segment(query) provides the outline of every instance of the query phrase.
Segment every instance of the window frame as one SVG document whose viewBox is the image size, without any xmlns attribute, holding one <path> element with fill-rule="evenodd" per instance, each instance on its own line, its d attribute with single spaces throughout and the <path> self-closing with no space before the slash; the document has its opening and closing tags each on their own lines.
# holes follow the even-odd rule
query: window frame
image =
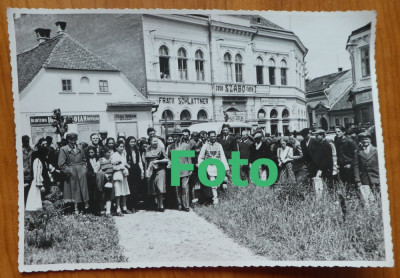
<svg viewBox="0 0 400 278">
<path fill-rule="evenodd" d="M 370 66 L 370 52 L 369 45 L 365 45 L 365 46 L 360 47 L 360 57 L 361 71 L 361 75 L 364 79 L 364 77 L 368 77 L 371 75 Z M 363 53 L 365 52 L 368 54 L 364 57 L 363 58 Z"/>
<path fill-rule="evenodd" d="M 238 83 L 243 83 L 243 58 L 239 53 L 235 55 L 235 82 Z"/>
<path fill-rule="evenodd" d="M 99 92 L 104 93 L 108 93 L 109 91 L 109 89 L 108 80 L 102 79 L 103 80 L 99 80 Z M 106 86 L 103 85 L 105 84 Z"/>
<path fill-rule="evenodd" d="M 227 51 L 224 55 L 224 70 L 225 80 L 228 82 L 233 82 L 233 76 L 232 63 L 233 65 L 232 59 L 232 55 L 228 52 Z M 226 57 L 229 57 L 229 59 L 226 59 Z"/>
<path fill-rule="evenodd" d="M 205 81 L 204 63 L 205 62 L 204 58 L 204 54 L 201 50 L 197 50 L 195 53 L 195 62 L 196 80 L 199 81 Z M 197 56 L 198 52 L 200 55 L 200 57 Z"/>
<path fill-rule="evenodd" d="M 163 80 L 167 80 L 171 79 L 171 75 L 170 62 L 169 48 L 165 45 L 161 45 L 159 48 L 159 61 L 160 79 Z M 166 50 L 166 54 L 161 52 L 162 48 L 163 50 L 165 49 Z"/>
<path fill-rule="evenodd" d="M 62 83 L 61 81 L 62 88 L 62 92 L 72 92 L 72 80 L 70 79 L 61 79 Z M 64 83 L 65 81 L 65 85 Z"/>
<path fill-rule="evenodd" d="M 187 51 L 182 47 L 178 49 L 177 55 L 179 78 L 179 80 L 188 80 L 188 64 Z M 181 50 L 183 55 L 180 54 Z"/>
</svg>

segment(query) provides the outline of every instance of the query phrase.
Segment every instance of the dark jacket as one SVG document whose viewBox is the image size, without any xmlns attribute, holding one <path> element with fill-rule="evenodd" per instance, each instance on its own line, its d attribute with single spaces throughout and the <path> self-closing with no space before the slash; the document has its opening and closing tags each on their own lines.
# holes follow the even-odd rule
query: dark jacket
<svg viewBox="0 0 400 278">
<path fill-rule="evenodd" d="M 332 176 L 333 168 L 333 160 L 332 147 L 331 147 L 329 142 L 325 140 L 321 141 L 323 142 L 318 142 L 315 150 L 314 161 L 315 170 L 318 171 L 322 171 L 322 176 L 325 177 L 330 177 Z"/>
<path fill-rule="evenodd" d="M 240 157 L 244 159 L 249 159 L 250 155 L 250 148 L 253 143 L 250 139 L 247 139 L 246 141 L 239 143 L 239 145 Z"/>
<path fill-rule="evenodd" d="M 236 138 L 234 136 L 230 135 L 229 134 L 226 140 L 222 134 L 218 139 L 217 141 L 222 145 L 226 158 L 228 161 L 231 157 L 231 152 L 236 151 L 238 151 L 238 147 Z"/>
<path fill-rule="evenodd" d="M 306 139 L 302 140 L 300 144 L 303 155 L 303 160 L 304 162 L 308 167 L 311 173 L 312 173 L 315 171 L 314 158 L 318 144 L 318 141 L 314 138 L 310 137 L 312 138 L 309 138 L 309 143 L 307 147 L 307 140 Z"/>
<path fill-rule="evenodd" d="M 270 149 L 270 148 L 266 142 L 262 142 L 262 144 L 258 150 L 256 148 L 256 142 L 252 143 L 252 144 L 249 149 L 250 153 L 249 158 L 249 163 L 253 163 L 256 160 L 262 158 L 266 158 L 271 159 L 272 157 L 272 153 Z"/>
<path fill-rule="evenodd" d="M 356 150 L 354 158 L 354 175 L 356 183 L 360 182 L 364 185 L 371 185 L 380 183 L 379 176 L 379 170 L 378 155 L 377 150 L 374 146 L 370 145 L 370 150 L 368 154 L 365 153 L 364 150 Z"/>
<path fill-rule="evenodd" d="M 334 141 L 337 153 L 337 161 L 339 166 L 342 167 L 349 164 L 353 166 L 353 162 L 355 154 L 358 148 L 357 149 L 357 144 L 351 139 L 344 136 L 340 139 L 336 137 Z"/>
</svg>

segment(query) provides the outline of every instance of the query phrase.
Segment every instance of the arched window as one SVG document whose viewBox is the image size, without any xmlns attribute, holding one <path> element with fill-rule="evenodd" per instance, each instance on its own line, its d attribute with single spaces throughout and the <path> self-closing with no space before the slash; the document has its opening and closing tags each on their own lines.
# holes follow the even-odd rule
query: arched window
<svg viewBox="0 0 400 278">
<path fill-rule="evenodd" d="M 205 80 L 204 69 L 204 56 L 202 51 L 201 50 L 197 50 L 195 54 L 195 65 L 196 75 L 197 81 L 203 81 Z"/>
<path fill-rule="evenodd" d="M 289 110 L 288 109 L 284 109 L 282 112 L 282 118 L 288 118 L 289 116 Z"/>
<path fill-rule="evenodd" d="M 206 120 L 208 116 L 206 111 L 203 109 L 202 109 L 198 112 L 197 117 L 197 119 L 200 120 Z"/>
<path fill-rule="evenodd" d="M 162 118 L 163 120 L 167 119 L 168 120 L 172 120 L 174 119 L 174 115 L 172 111 L 168 109 L 166 109 L 162 114 Z"/>
<path fill-rule="evenodd" d="M 178 53 L 178 66 L 179 76 L 180 80 L 186 80 L 188 79 L 187 70 L 187 57 L 186 50 L 183 48 L 179 48 Z"/>
<path fill-rule="evenodd" d="M 238 53 L 235 57 L 235 81 L 238 82 L 243 82 L 243 72 L 242 74 L 243 61 L 242 56 L 239 54 Z"/>
<path fill-rule="evenodd" d="M 285 60 L 281 60 L 281 66 L 280 64 L 281 68 L 281 85 L 287 85 L 287 64 Z"/>
<path fill-rule="evenodd" d="M 266 115 L 266 113 L 264 109 L 260 109 L 258 112 L 257 117 L 259 119 L 265 119 Z"/>
<path fill-rule="evenodd" d="M 169 52 L 168 48 L 164 45 L 162 45 L 159 50 L 159 56 L 160 74 L 160 78 L 163 79 L 170 79 L 170 72 L 169 61 L 170 55 L 169 57 Z"/>
<path fill-rule="evenodd" d="M 187 121 L 191 119 L 191 115 L 189 110 L 186 109 L 182 111 L 180 115 L 180 120 L 183 121 Z"/>
<path fill-rule="evenodd" d="M 225 74 L 225 78 L 227 82 L 233 82 L 232 71 L 232 61 L 230 53 L 226 52 L 224 56 L 224 64 Z"/>
<path fill-rule="evenodd" d="M 256 62 L 256 74 L 257 84 L 264 84 L 263 77 L 263 61 L 261 57 L 257 57 Z"/>
<path fill-rule="evenodd" d="M 278 111 L 276 109 L 272 109 L 270 113 L 270 118 L 277 118 L 278 116 Z"/>
<path fill-rule="evenodd" d="M 272 59 L 269 59 L 268 63 L 269 75 L 269 81 L 270 85 L 274 85 L 276 84 L 275 77 L 275 63 L 274 59 L 270 58 Z"/>
<path fill-rule="evenodd" d="M 81 84 L 84 85 L 88 85 L 89 83 L 89 78 L 85 76 L 83 76 L 80 81 Z"/>
</svg>

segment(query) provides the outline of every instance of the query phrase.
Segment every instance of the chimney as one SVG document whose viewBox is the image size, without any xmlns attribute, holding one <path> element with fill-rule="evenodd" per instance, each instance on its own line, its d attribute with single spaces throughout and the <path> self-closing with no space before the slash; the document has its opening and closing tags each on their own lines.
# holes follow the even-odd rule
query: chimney
<svg viewBox="0 0 400 278">
<path fill-rule="evenodd" d="M 50 29 L 38 28 L 34 30 L 36 33 L 37 39 L 39 43 L 39 44 L 44 42 L 50 39 L 50 34 L 51 30 Z"/>
<path fill-rule="evenodd" d="M 338 72 L 342 72 L 344 70 L 342 69 L 344 68 L 340 67 L 338 68 Z"/>
<path fill-rule="evenodd" d="M 58 26 L 58 27 L 57 33 L 59 34 L 67 32 L 65 31 L 67 23 L 68 22 L 62 21 L 58 21 L 54 24 L 57 26 Z"/>
</svg>

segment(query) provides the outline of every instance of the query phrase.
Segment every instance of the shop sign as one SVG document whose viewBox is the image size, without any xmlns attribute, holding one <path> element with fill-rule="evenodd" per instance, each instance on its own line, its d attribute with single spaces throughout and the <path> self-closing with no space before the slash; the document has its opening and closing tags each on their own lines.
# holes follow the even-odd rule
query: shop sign
<svg viewBox="0 0 400 278">
<path fill-rule="evenodd" d="M 130 113 L 128 114 L 114 114 L 114 120 L 117 121 L 127 121 L 136 120 L 137 116 L 138 115 L 134 113 Z"/>
<path fill-rule="evenodd" d="M 356 103 L 357 104 L 365 103 L 367 102 L 371 102 L 372 100 L 372 93 L 373 92 L 370 91 L 361 93 L 355 95 Z"/>
<path fill-rule="evenodd" d="M 252 93 L 250 94 L 256 93 L 256 86 L 252 86 L 239 84 L 216 84 L 215 83 L 214 88 L 215 93 L 224 93 L 237 94 L 241 94 Z"/>
<path fill-rule="evenodd" d="M 286 103 L 286 99 L 282 98 L 262 98 L 261 100 L 261 104 L 264 105 L 285 105 Z"/>
<path fill-rule="evenodd" d="M 98 115 L 64 115 L 64 117 L 70 117 L 74 120 L 73 121 L 74 124 L 78 123 L 93 124 L 99 124 L 100 120 L 100 116 Z M 54 121 L 53 120 L 51 116 L 34 116 L 30 117 L 30 124 L 33 125 L 41 125 L 50 124 Z"/>
<path fill-rule="evenodd" d="M 209 103 L 209 99 L 208 98 L 192 97 L 176 97 L 178 98 L 170 97 L 159 97 L 159 104 L 173 104 L 177 103 L 179 105 L 206 105 Z"/>
</svg>

